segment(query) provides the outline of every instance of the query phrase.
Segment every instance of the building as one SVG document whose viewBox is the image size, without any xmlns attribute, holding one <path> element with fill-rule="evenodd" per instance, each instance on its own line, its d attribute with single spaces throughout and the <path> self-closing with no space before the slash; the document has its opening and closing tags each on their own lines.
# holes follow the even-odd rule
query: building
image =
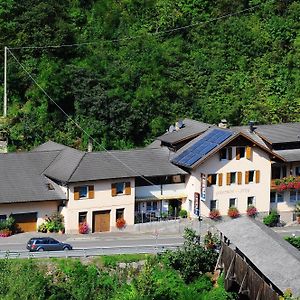
<svg viewBox="0 0 300 300">
<path fill-rule="evenodd" d="M 0 201 L 0 218 L 5 218 L 12 213 L 22 231 L 34 231 L 53 211 L 59 211 L 64 215 L 66 232 L 78 232 L 78 224 L 86 220 L 92 232 L 114 230 L 117 218 L 124 217 L 128 226 L 147 218 L 155 218 L 167 214 L 177 215 L 180 209 L 186 209 L 190 217 L 208 216 L 211 210 L 218 209 L 222 215 L 226 215 L 229 207 L 236 206 L 241 213 L 245 213 L 248 205 L 255 205 L 260 213 L 268 213 L 272 208 L 276 208 L 285 220 L 292 220 L 295 202 L 300 200 L 299 188 L 293 183 L 279 191 L 277 186 L 283 182 L 282 178 L 286 177 L 296 182 L 300 175 L 300 123 L 285 124 L 227 128 L 225 121 L 217 126 L 186 119 L 170 127 L 167 133 L 159 137 L 146 148 L 123 151 L 83 152 L 52 142 L 46 142 L 30 152 L 0 154 Z"/>
</svg>

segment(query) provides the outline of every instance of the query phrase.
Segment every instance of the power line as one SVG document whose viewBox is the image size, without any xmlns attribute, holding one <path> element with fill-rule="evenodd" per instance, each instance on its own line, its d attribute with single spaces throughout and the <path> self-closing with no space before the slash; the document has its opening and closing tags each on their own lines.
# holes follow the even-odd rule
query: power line
<svg viewBox="0 0 300 300">
<path fill-rule="evenodd" d="M 270 1 L 266 1 L 268 2 L 258 4 L 249 8 L 244 9 L 234 13 L 230 13 L 216 18 L 205 21 L 195 23 L 180 27 L 173 28 L 168 30 L 155 32 L 153 33 L 146 33 L 143 35 L 137 35 L 135 36 L 116 39 L 97 41 L 91 42 L 77 43 L 57 45 L 35 46 L 12 47 L 8 47 L 13 50 L 28 49 L 54 49 L 68 47 L 75 47 L 100 44 L 117 42 L 136 39 L 145 37 L 145 35 L 152 36 L 157 36 L 178 31 L 189 28 L 207 24 L 210 23 L 226 18 L 240 14 L 245 12 L 250 11 L 255 9 L 263 4 L 265 4 Z"/>
<path fill-rule="evenodd" d="M 74 120 L 70 117 L 70 115 L 65 112 L 61 106 L 57 104 L 57 102 L 52 99 L 49 95 L 40 85 L 26 69 L 22 64 L 16 57 L 8 47 L 9 54 L 10 53 L 15 60 L 21 67 L 25 72 L 31 79 L 40 89 L 52 103 L 54 103 L 63 114 L 78 128 L 85 134 L 95 143 L 98 145 L 105 151 L 113 157 L 129 170 L 134 172 L 137 175 L 142 178 L 149 183 L 154 186 L 158 186 L 155 184 L 151 181 L 122 161 L 116 156 L 111 152 L 107 150 L 104 146 L 99 143 L 89 134 Z"/>
</svg>

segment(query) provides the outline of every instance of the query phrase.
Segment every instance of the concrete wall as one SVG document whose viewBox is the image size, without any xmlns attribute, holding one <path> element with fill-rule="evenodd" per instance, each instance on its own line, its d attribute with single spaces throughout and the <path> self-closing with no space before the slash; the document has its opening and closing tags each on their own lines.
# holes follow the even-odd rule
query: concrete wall
<svg viewBox="0 0 300 300">
<path fill-rule="evenodd" d="M 110 226 L 115 228 L 116 218 L 116 210 L 119 209 L 124 208 L 124 218 L 129 226 L 130 225 L 134 224 L 134 214 L 135 196 L 134 181 L 133 177 L 128 179 L 95 181 L 83 182 L 79 184 L 71 184 L 69 187 L 69 200 L 66 207 L 63 208 L 62 213 L 65 217 L 65 225 L 67 233 L 78 233 L 78 226 L 79 212 L 87 212 L 87 223 L 92 230 L 93 223 L 92 225 L 93 213 L 95 211 L 99 211 L 110 210 Z M 94 199 L 86 199 L 74 200 L 74 186 L 94 185 Z M 131 184 L 131 195 L 122 195 L 112 196 L 111 191 L 111 184 L 118 182 L 128 182 L 129 180 Z"/>
<path fill-rule="evenodd" d="M 34 202 L 20 203 L 16 203 L 0 204 L 0 214 L 9 216 L 10 214 L 27 213 L 33 213 L 37 212 L 37 226 L 44 222 L 46 217 L 51 215 L 53 212 L 57 212 L 58 206 L 58 202 L 56 201 L 45 201 L 41 202 Z"/>
<path fill-rule="evenodd" d="M 217 200 L 217 207 L 222 215 L 226 215 L 229 207 L 229 198 L 237 198 L 237 204 L 236 206 L 241 213 L 245 213 L 247 208 L 247 196 L 255 196 L 255 205 L 259 212 L 265 212 L 269 211 L 270 205 L 270 191 L 271 169 L 271 163 L 267 153 L 256 147 L 252 147 L 252 156 L 250 160 L 245 157 L 238 160 L 236 160 L 236 147 L 232 147 L 232 160 L 219 160 L 219 153 L 217 153 L 193 170 L 187 181 L 188 200 L 192 200 L 194 205 L 194 193 L 196 192 L 200 193 L 200 183 L 201 173 L 210 174 L 223 173 L 223 182 L 222 186 L 214 185 L 206 188 L 206 201 L 200 201 L 200 207 L 201 215 L 208 216 L 210 211 L 210 200 Z M 237 185 L 237 177 L 235 184 L 227 185 L 226 182 L 226 172 L 242 172 L 242 185 Z M 252 170 L 260 170 L 260 182 L 245 184 L 245 172 Z M 185 209 L 188 209 L 187 203 Z M 190 215 L 194 215 L 192 211 Z"/>
</svg>

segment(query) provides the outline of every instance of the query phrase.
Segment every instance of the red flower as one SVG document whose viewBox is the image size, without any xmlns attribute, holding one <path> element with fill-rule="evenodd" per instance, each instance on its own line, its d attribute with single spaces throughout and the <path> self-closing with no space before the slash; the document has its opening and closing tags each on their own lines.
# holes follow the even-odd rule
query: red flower
<svg viewBox="0 0 300 300">
<path fill-rule="evenodd" d="M 252 206 L 249 206 L 247 209 L 247 215 L 250 217 L 255 217 L 257 215 L 257 211 L 256 207 Z"/>
<path fill-rule="evenodd" d="M 294 184 L 294 189 L 300 189 L 300 181 L 296 182 Z"/>
<path fill-rule="evenodd" d="M 83 222 L 79 224 L 79 233 L 82 234 L 87 234 L 89 232 L 89 228 L 87 223 L 85 222 Z"/>
<path fill-rule="evenodd" d="M 121 218 L 117 219 L 116 223 L 116 227 L 120 229 L 124 228 L 126 224 L 126 220 L 125 222 L 124 218 Z"/>
<path fill-rule="evenodd" d="M 230 207 L 228 210 L 228 216 L 232 218 L 236 218 L 240 216 L 238 209 L 235 207 Z"/>
<path fill-rule="evenodd" d="M 279 193 L 280 192 L 283 191 L 287 189 L 287 184 L 283 183 L 281 183 L 278 188 Z"/>
<path fill-rule="evenodd" d="M 210 210 L 209 218 L 211 218 L 213 220 L 217 220 L 221 218 L 219 210 L 215 209 L 214 208 L 211 212 Z"/>
<path fill-rule="evenodd" d="M 287 185 L 287 189 L 294 189 L 295 183 L 296 182 L 289 182 Z"/>
</svg>

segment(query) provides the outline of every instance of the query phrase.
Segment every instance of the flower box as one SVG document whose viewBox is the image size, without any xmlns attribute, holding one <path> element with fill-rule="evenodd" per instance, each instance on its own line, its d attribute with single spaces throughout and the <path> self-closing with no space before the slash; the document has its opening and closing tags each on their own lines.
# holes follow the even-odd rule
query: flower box
<svg viewBox="0 0 300 300">
<path fill-rule="evenodd" d="M 219 210 L 215 209 L 214 208 L 211 212 L 210 210 L 209 218 L 213 220 L 219 220 L 221 217 Z"/>
<path fill-rule="evenodd" d="M 126 223 L 125 219 L 124 218 L 121 218 L 117 219 L 116 223 L 116 227 L 119 229 L 121 229 L 125 227 Z"/>
<path fill-rule="evenodd" d="M 228 210 L 228 216 L 232 218 L 236 218 L 240 216 L 240 214 L 237 208 L 235 207 L 230 207 Z"/>
</svg>

